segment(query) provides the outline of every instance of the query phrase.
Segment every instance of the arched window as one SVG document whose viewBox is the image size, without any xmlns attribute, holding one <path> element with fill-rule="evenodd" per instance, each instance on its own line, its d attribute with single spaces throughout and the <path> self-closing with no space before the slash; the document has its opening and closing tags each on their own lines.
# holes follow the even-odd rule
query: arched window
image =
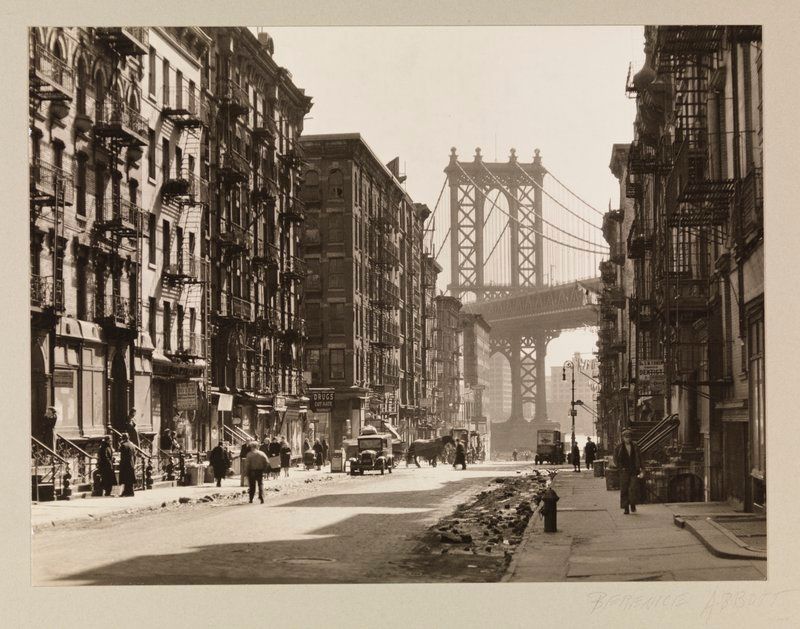
<svg viewBox="0 0 800 629">
<path fill-rule="evenodd" d="M 306 171 L 304 185 L 309 188 L 315 188 L 319 186 L 319 173 L 315 170 L 311 170 L 307 172 Z"/>
<path fill-rule="evenodd" d="M 328 184 L 328 198 L 339 199 L 344 197 L 343 180 L 343 176 L 341 170 L 338 169 L 330 170 Z"/>
</svg>

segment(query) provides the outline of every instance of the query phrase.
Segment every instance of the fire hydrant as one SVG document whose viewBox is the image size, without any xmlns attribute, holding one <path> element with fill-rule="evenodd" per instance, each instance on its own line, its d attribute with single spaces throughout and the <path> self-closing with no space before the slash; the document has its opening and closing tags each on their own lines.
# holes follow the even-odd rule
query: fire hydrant
<svg viewBox="0 0 800 629">
<path fill-rule="evenodd" d="M 542 497 L 543 506 L 541 510 L 541 513 L 544 520 L 544 532 L 553 533 L 557 532 L 557 502 L 560 498 L 552 488 L 548 488 L 544 493 Z"/>
<path fill-rule="evenodd" d="M 99 470 L 95 469 L 92 475 L 92 496 L 103 496 L 103 481 L 101 472 Z"/>
</svg>

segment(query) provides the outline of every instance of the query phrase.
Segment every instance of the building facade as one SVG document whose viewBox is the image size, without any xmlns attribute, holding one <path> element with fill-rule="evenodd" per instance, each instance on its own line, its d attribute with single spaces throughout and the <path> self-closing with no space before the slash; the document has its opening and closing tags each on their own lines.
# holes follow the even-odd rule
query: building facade
<svg viewBox="0 0 800 629">
<path fill-rule="evenodd" d="M 211 433 L 230 441 L 239 432 L 260 437 L 267 434 L 285 436 L 298 456 L 308 428 L 304 392 L 302 286 L 306 274 L 300 250 L 304 212 L 299 193 L 301 154 L 298 140 L 312 100 L 293 83 L 291 75 L 273 60 L 274 44 L 265 32 L 256 37 L 248 28 L 204 28 L 211 40 L 204 81 L 215 102 L 208 138 L 203 143 L 203 169 L 208 173 L 210 205 L 206 222 L 210 267 L 211 353 Z"/>
<path fill-rule="evenodd" d="M 657 27 L 645 27 L 645 66 L 629 80 L 628 91 L 638 99 L 634 141 L 626 152 L 615 145 L 612 167 L 628 200 L 607 230 L 618 265 L 601 267 L 601 274 L 609 280 L 607 299 L 603 299 L 600 347 L 603 426 L 609 433 L 625 424 L 645 426 L 662 417 L 675 414 L 680 423 L 667 441 L 663 455 L 686 474 L 675 491 L 688 499 L 728 500 L 751 511 L 766 509 L 764 381 L 763 254 L 762 48 L 760 27 Z"/>
<path fill-rule="evenodd" d="M 491 423 L 487 414 L 491 403 L 489 384 L 490 358 L 491 352 L 489 338 L 491 328 L 480 315 L 470 314 L 461 312 L 459 318 L 463 347 L 463 373 L 464 387 L 468 396 L 465 400 L 463 417 L 466 423 L 464 427 L 470 429 L 471 443 L 480 454 L 488 454 L 491 450 Z"/>
<path fill-rule="evenodd" d="M 440 434 L 448 434 L 453 427 L 460 427 L 463 381 L 463 359 L 462 348 L 463 344 L 459 316 L 462 304 L 457 298 L 447 295 L 439 295 L 435 298 L 436 314 L 434 337 L 436 378 L 441 392 L 441 410 L 439 414 Z"/>
<path fill-rule="evenodd" d="M 439 352 L 436 345 L 437 337 L 436 332 L 437 308 L 435 299 L 437 279 L 442 268 L 430 253 L 424 253 L 422 260 L 422 334 L 422 386 L 421 399 L 422 413 L 410 428 L 410 439 L 425 439 L 434 437 L 439 427 L 439 419 L 442 408 L 442 388 L 440 380 L 441 371 L 437 370 L 439 359 Z"/>
<path fill-rule="evenodd" d="M 363 426 L 370 423 L 383 430 L 386 423 L 395 428 L 416 418 L 420 407 L 422 301 L 421 296 L 421 227 L 428 210 L 415 206 L 402 186 L 402 179 L 393 163 L 386 167 L 358 134 L 306 136 L 301 140 L 306 162 L 302 192 L 308 213 L 303 243 L 308 274 L 305 287 L 308 340 L 306 357 L 313 387 L 335 388 L 335 401 L 330 414 L 330 443 L 338 449 L 344 439 L 358 435 Z"/>
<path fill-rule="evenodd" d="M 512 392 L 511 375 L 509 362 L 502 354 L 496 353 L 490 357 L 489 384 L 489 405 L 487 411 L 491 422 L 505 422 L 510 415 Z M 548 392 L 548 400 L 550 399 Z"/>
<path fill-rule="evenodd" d="M 596 398 L 598 394 L 599 386 L 596 381 L 598 368 L 598 362 L 595 357 L 587 358 L 576 352 L 571 360 L 575 366 L 575 399 L 581 401 L 582 405 L 576 407 L 577 412 L 575 426 L 576 434 L 591 436 L 596 435 Z M 569 412 L 571 408 L 572 394 L 571 371 L 560 366 L 551 366 L 547 386 L 548 413 L 551 421 L 558 421 L 568 433 L 571 429 L 571 420 Z"/>
</svg>

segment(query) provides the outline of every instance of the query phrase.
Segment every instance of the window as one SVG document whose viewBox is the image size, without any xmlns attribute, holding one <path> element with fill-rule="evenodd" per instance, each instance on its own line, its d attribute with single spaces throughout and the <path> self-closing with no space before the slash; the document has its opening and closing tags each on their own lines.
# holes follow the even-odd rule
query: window
<svg viewBox="0 0 800 629">
<path fill-rule="evenodd" d="M 148 260 L 150 264 L 156 264 L 156 215 L 151 212 L 148 216 Z"/>
<path fill-rule="evenodd" d="M 328 197 L 331 199 L 342 199 L 344 195 L 343 182 L 343 176 L 341 170 L 335 169 L 330 171 L 328 185 Z"/>
<path fill-rule="evenodd" d="M 76 314 L 78 319 L 87 320 L 87 263 L 86 258 L 80 257 L 77 261 L 77 301 Z"/>
<path fill-rule="evenodd" d="M 96 212 L 95 220 L 102 221 L 104 217 L 105 185 L 105 167 L 101 164 L 97 164 L 95 167 L 95 190 Z"/>
<path fill-rule="evenodd" d="M 344 242 L 344 236 L 342 226 L 342 216 L 337 214 L 328 215 L 328 244 L 340 244 Z"/>
<path fill-rule="evenodd" d="M 345 304 L 341 303 L 333 303 L 329 305 L 330 321 L 330 332 L 333 334 L 345 334 L 345 327 L 344 323 L 345 313 L 344 308 Z"/>
<path fill-rule="evenodd" d="M 329 349 L 329 371 L 330 379 L 335 380 L 342 380 L 345 378 L 344 349 Z"/>
<path fill-rule="evenodd" d="M 76 211 L 79 216 L 86 217 L 86 180 L 87 156 L 83 153 L 79 153 L 77 159 L 76 179 L 75 183 L 76 195 Z"/>
<path fill-rule="evenodd" d="M 162 240 L 163 262 L 165 269 L 170 263 L 171 258 L 170 243 L 170 222 L 167 220 L 163 220 L 162 227 Z"/>
<path fill-rule="evenodd" d="M 175 100 L 176 109 L 180 109 L 184 106 L 183 99 L 183 76 L 181 71 L 176 70 Z"/>
<path fill-rule="evenodd" d="M 183 158 L 182 151 L 180 147 L 176 145 L 175 148 L 175 174 L 176 178 L 180 178 L 181 173 L 183 166 Z"/>
<path fill-rule="evenodd" d="M 148 145 L 147 149 L 148 169 L 148 175 L 150 179 L 155 179 L 156 175 L 156 137 L 154 129 L 148 129 Z"/>
<path fill-rule="evenodd" d="M 84 59 L 82 57 L 78 63 L 76 75 L 76 112 L 81 115 L 86 115 L 86 67 Z"/>
<path fill-rule="evenodd" d="M 169 138 L 162 138 L 162 180 L 165 181 L 169 178 L 170 168 L 170 153 Z"/>
<path fill-rule="evenodd" d="M 148 331 L 151 338 L 151 342 L 154 342 L 156 338 L 156 328 L 157 306 L 156 297 L 149 297 L 148 302 Z"/>
<path fill-rule="evenodd" d="M 307 302 L 305 306 L 307 331 L 309 337 L 319 338 L 321 332 L 321 315 L 320 304 L 315 302 Z"/>
<path fill-rule="evenodd" d="M 311 373 L 312 379 L 312 383 L 316 383 L 321 380 L 320 361 L 320 350 L 316 349 L 306 349 L 306 364 L 307 368 Z"/>
<path fill-rule="evenodd" d="M 154 48 L 150 46 L 149 50 L 148 61 L 148 87 L 150 96 L 155 97 L 156 93 L 156 52 Z"/>
<path fill-rule="evenodd" d="M 162 324 L 163 334 L 163 349 L 167 351 L 171 350 L 171 304 L 167 301 L 163 301 L 163 320 Z"/>
<path fill-rule="evenodd" d="M 345 260 L 342 258 L 334 258 L 329 260 L 329 278 L 328 276 L 329 283 L 328 288 L 333 289 L 340 289 L 344 288 L 344 264 Z"/>
<path fill-rule="evenodd" d="M 177 342 L 177 350 L 181 352 L 184 348 L 184 307 L 179 304 L 176 308 L 176 320 Z"/>
<path fill-rule="evenodd" d="M 168 106 L 170 103 L 170 89 L 169 85 L 170 75 L 170 65 L 168 60 L 164 59 L 162 63 L 162 101 L 165 106 Z"/>
</svg>

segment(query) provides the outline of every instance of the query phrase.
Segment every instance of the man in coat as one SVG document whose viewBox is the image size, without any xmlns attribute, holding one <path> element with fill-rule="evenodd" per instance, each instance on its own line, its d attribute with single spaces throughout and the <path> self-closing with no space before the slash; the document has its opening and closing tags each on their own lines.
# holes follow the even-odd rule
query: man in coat
<svg viewBox="0 0 800 629">
<path fill-rule="evenodd" d="M 624 514 L 635 513 L 638 494 L 638 485 L 642 470 L 642 456 L 639 447 L 632 440 L 632 432 L 626 428 L 622 433 L 622 442 L 616 449 L 614 455 L 614 462 L 619 471 L 620 487 L 620 506 L 624 509 Z"/>
<path fill-rule="evenodd" d="M 130 441 L 128 435 L 123 433 L 120 439 L 121 443 L 119 449 L 120 454 L 119 475 L 120 482 L 123 486 L 123 490 L 121 496 L 134 496 L 136 450 L 134 446 Z"/>
<path fill-rule="evenodd" d="M 580 450 L 576 442 L 574 441 L 571 449 L 570 462 L 572 463 L 574 471 L 580 472 Z"/>
<path fill-rule="evenodd" d="M 257 484 L 258 487 L 258 496 L 261 503 L 264 504 L 263 491 L 263 474 L 269 468 L 267 457 L 260 449 L 256 442 L 249 443 L 249 451 L 244 462 L 249 483 L 248 487 L 249 501 L 252 504 Z"/>
<path fill-rule="evenodd" d="M 587 442 L 584 447 L 584 453 L 585 465 L 587 470 L 592 469 L 596 454 L 596 444 L 592 442 L 591 437 L 587 437 Z"/>
<path fill-rule="evenodd" d="M 289 473 L 289 468 L 291 464 L 291 459 L 292 453 L 291 446 L 286 442 L 285 437 L 281 437 L 280 448 L 280 459 L 281 467 L 284 473 L 284 476 L 288 477 Z"/>
<path fill-rule="evenodd" d="M 267 455 L 270 460 L 271 458 L 270 467 L 270 475 L 274 478 L 278 477 L 280 470 L 280 460 L 275 461 L 274 457 L 280 457 L 281 451 L 281 445 L 276 436 L 273 435 L 267 449 Z"/>
<path fill-rule="evenodd" d="M 239 457 L 240 461 L 241 487 L 246 486 L 247 477 L 245 469 L 245 461 L 246 457 L 249 452 L 249 442 L 244 442 L 241 447 L 241 448 Z"/>
<path fill-rule="evenodd" d="M 221 487 L 221 482 L 226 476 L 231 463 L 230 455 L 221 442 L 209 453 L 209 461 L 213 469 L 217 487 Z"/>
<path fill-rule="evenodd" d="M 129 413 L 127 419 L 127 426 L 126 431 L 129 437 L 131 443 L 136 446 L 139 446 L 140 444 L 139 436 L 135 420 L 136 412 L 136 408 L 132 408 Z"/>
<path fill-rule="evenodd" d="M 326 439 L 323 436 L 321 443 L 323 450 L 323 461 L 327 462 L 329 459 L 329 447 Z"/>
<path fill-rule="evenodd" d="M 97 468 L 101 477 L 101 485 L 105 496 L 111 496 L 113 488 L 117 483 L 113 465 L 113 449 L 111 445 L 111 440 L 110 436 L 105 436 L 98 451 L 98 459 Z"/>
<path fill-rule="evenodd" d="M 459 465 L 461 465 L 461 469 L 464 470 L 466 469 L 466 449 L 463 441 L 459 440 L 456 445 L 456 449 L 454 461 L 453 465 L 454 469 Z"/>
<path fill-rule="evenodd" d="M 317 470 L 320 470 L 323 463 L 323 447 L 319 439 L 316 439 L 314 443 L 313 448 L 315 455 L 315 462 Z"/>
</svg>

